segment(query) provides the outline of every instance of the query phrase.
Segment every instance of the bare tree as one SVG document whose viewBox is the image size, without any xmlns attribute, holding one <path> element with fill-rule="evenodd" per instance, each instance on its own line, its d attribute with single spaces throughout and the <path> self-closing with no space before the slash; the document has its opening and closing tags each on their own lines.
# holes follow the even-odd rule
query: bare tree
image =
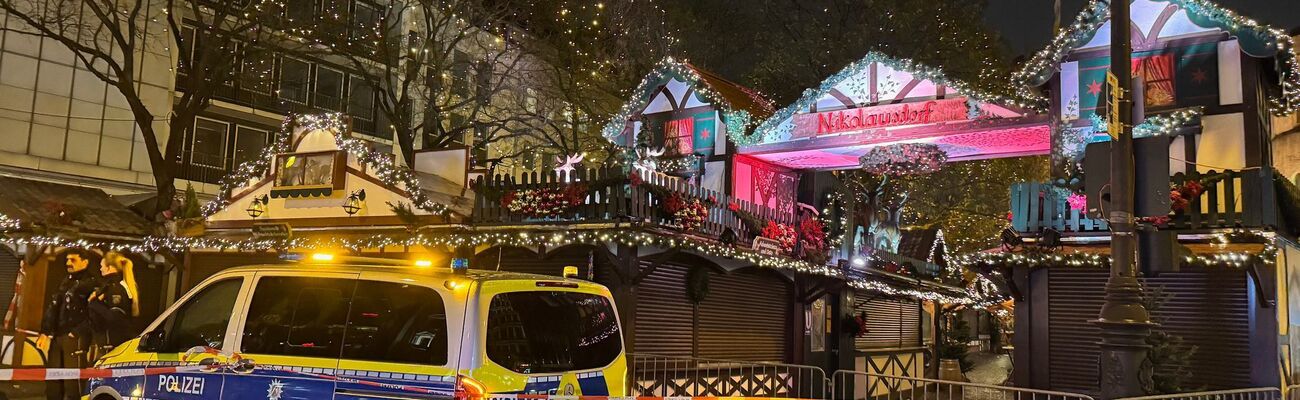
<svg viewBox="0 0 1300 400">
<path fill-rule="evenodd" d="M 248 55 L 256 51 L 262 16 L 275 7 L 264 1 L 197 1 L 181 4 L 169 0 L 160 7 L 143 1 L 71 0 L 0 0 L 0 9 L 23 23 L 6 26 L 3 30 L 52 40 L 68 48 L 85 69 L 121 93 L 127 103 L 145 143 L 157 192 L 156 212 L 169 208 L 175 193 L 175 162 L 180 154 L 185 133 L 192 126 L 195 116 L 208 106 L 218 86 L 229 83 Z M 185 89 L 167 115 L 156 115 L 160 110 L 150 110 L 140 92 L 144 80 L 142 66 L 145 52 L 167 52 L 173 43 L 177 46 L 182 74 L 177 76 L 177 86 Z M 154 123 L 160 119 L 169 122 L 167 133 L 159 132 Z M 188 38 L 186 32 L 197 33 Z"/>
<path fill-rule="evenodd" d="M 516 7 L 525 7 L 530 11 L 519 18 L 532 35 L 527 43 L 539 61 L 532 69 L 529 81 L 536 100 L 519 115 L 520 123 L 514 127 L 527 143 L 542 144 L 545 162 L 556 156 L 586 153 L 588 163 L 611 163 L 618 160 L 619 147 L 601 136 L 602 125 L 621 109 L 631 92 L 659 61 L 670 54 L 676 42 L 675 31 L 664 22 L 667 18 L 663 10 L 653 1 L 631 2 L 561 2 L 520 0 Z"/>
<path fill-rule="evenodd" d="M 427 149 L 439 149 L 472 142 L 477 150 L 507 136 L 501 128 L 518 118 L 512 111 L 522 106 L 501 93 L 519 85 L 518 74 L 528 63 L 527 53 L 515 43 L 513 28 L 503 23 L 511 10 L 505 5 L 473 0 L 393 0 L 376 6 L 358 4 L 350 13 L 333 13 L 315 21 L 305 21 L 294 28 L 311 44 L 300 50 L 322 59 L 338 62 L 355 73 L 350 102 L 363 108 L 369 104 L 356 104 L 373 98 L 379 130 L 391 130 L 407 165 L 412 163 L 417 146 Z"/>
</svg>

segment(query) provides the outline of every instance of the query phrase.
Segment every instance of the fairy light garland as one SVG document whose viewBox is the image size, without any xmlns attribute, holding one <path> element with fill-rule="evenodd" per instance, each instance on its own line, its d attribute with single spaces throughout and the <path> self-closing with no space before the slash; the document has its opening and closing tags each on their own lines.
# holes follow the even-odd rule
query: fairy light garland
<svg viewBox="0 0 1300 400">
<path fill-rule="evenodd" d="M 1226 30 L 1238 37 L 1249 36 L 1262 40 L 1276 51 L 1280 72 L 1280 83 L 1282 90 L 1281 98 L 1270 98 L 1271 111 L 1278 115 L 1287 115 L 1300 110 L 1300 63 L 1297 59 L 1293 39 L 1281 30 L 1264 25 L 1252 19 L 1241 16 L 1208 0 L 1156 0 L 1166 1 L 1183 9 L 1190 15 L 1194 15 L 1211 22 L 1204 25 L 1193 20 L 1197 26 L 1212 27 Z M 1104 0 L 1092 0 L 1076 18 L 1073 24 L 1056 35 L 1047 47 L 1037 53 L 1019 70 L 1012 74 L 1012 83 L 1022 92 L 1031 92 L 1057 72 L 1057 67 L 1069 53 L 1090 41 L 1097 31 L 1110 17 L 1109 2 Z"/>
<path fill-rule="evenodd" d="M 1148 117 L 1144 122 L 1133 127 L 1133 138 L 1140 138 L 1160 136 L 1171 136 L 1177 134 L 1181 128 L 1200 119 L 1204 114 L 1204 107 L 1196 107 Z M 1105 132 L 1108 128 L 1108 122 L 1100 115 L 1094 114 L 1090 116 L 1094 132 Z"/>
<path fill-rule="evenodd" d="M 0 232 L 4 232 L 13 231 L 21 229 L 22 225 L 21 221 L 8 216 L 4 214 L 0 214 Z"/>
<path fill-rule="evenodd" d="M 695 89 L 695 94 L 703 98 L 718 109 L 726 126 L 727 137 L 734 141 L 742 137 L 750 127 L 752 117 L 749 112 L 733 108 L 722 95 L 703 82 L 703 78 L 692 68 L 684 62 L 678 62 L 671 57 L 667 57 L 655 66 L 650 74 L 645 77 L 632 92 L 634 96 L 622 105 L 620 109 L 609 121 L 602 130 L 603 137 L 614 138 L 625 130 L 630 119 L 637 114 L 643 111 L 652 99 L 654 92 L 663 81 L 676 78 L 684 81 Z M 755 103 L 771 108 L 770 102 L 756 93 L 746 92 Z"/>
<path fill-rule="evenodd" d="M 420 187 L 418 179 L 409 168 L 398 166 L 388 154 L 373 150 L 362 140 L 348 137 L 344 134 L 349 127 L 340 113 L 328 113 L 324 114 L 294 115 L 286 116 L 272 144 L 264 148 L 258 158 L 243 163 L 221 180 L 220 189 L 215 199 L 205 204 L 202 209 L 202 216 L 207 217 L 228 206 L 235 190 L 246 185 L 251 181 L 265 177 L 269 171 L 276 155 L 292 152 L 291 139 L 295 126 L 310 131 L 325 130 L 333 133 L 337 147 L 356 158 L 358 162 L 370 167 L 375 177 L 385 184 L 406 190 L 413 204 L 418 208 L 435 215 L 442 215 L 448 212 L 448 207 L 431 200 Z"/>
<path fill-rule="evenodd" d="M 981 88 L 962 81 L 948 78 L 942 69 L 936 68 L 908 59 L 897 59 L 872 50 L 864 58 L 850 64 L 845 68 L 824 80 L 817 88 L 806 89 L 801 97 L 794 103 L 780 110 L 759 125 L 750 136 L 742 137 L 733 137 L 738 145 L 750 145 L 787 136 L 794 125 L 786 122 L 796 114 L 808 110 L 835 87 L 861 73 L 876 62 L 895 70 L 907 72 L 917 78 L 931 81 L 938 85 L 943 85 L 978 102 L 1013 105 L 1038 111 L 1046 110 L 1047 100 L 1040 95 L 1026 91 L 1012 93 L 1013 89 L 997 87 Z"/>
</svg>

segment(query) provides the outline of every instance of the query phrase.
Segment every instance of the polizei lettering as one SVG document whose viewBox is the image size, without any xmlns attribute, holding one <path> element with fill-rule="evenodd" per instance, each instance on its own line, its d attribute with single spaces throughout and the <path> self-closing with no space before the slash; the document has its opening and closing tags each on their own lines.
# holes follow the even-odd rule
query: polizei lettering
<svg viewBox="0 0 1300 400">
<path fill-rule="evenodd" d="M 935 110 L 936 101 L 929 101 L 919 106 L 904 104 L 899 107 L 887 109 L 873 108 L 862 108 L 817 114 L 818 126 L 817 133 L 820 134 L 882 127 L 930 123 Z"/>
<path fill-rule="evenodd" d="M 161 375 L 159 377 L 157 391 L 161 392 L 176 393 L 194 395 L 202 395 L 205 384 L 205 379 L 201 377 L 189 376 Z"/>
</svg>

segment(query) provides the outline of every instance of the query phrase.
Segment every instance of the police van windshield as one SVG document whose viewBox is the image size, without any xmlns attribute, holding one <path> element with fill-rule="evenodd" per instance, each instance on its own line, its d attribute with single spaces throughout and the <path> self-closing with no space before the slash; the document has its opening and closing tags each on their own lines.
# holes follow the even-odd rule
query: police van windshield
<svg viewBox="0 0 1300 400">
<path fill-rule="evenodd" d="M 492 298 L 488 315 L 486 338 L 486 352 L 490 360 L 515 372 L 529 374 L 584 370 L 605 367 L 616 359 L 622 350 L 620 330 L 611 301 L 599 295 L 569 292 L 530 291 L 499 294 Z"/>
</svg>

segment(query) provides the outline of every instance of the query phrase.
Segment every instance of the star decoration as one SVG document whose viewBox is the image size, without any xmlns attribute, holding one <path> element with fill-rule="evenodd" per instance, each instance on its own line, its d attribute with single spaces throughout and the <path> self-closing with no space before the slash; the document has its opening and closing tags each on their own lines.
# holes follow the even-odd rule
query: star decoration
<svg viewBox="0 0 1300 400">
<path fill-rule="evenodd" d="M 1102 90 L 1101 82 L 1094 80 L 1088 84 L 1088 90 L 1087 88 L 1088 93 L 1094 96 L 1098 96 Z"/>
<path fill-rule="evenodd" d="M 1191 72 L 1193 82 L 1199 84 L 1203 83 L 1208 79 L 1208 75 L 1206 71 L 1202 69 L 1198 68 Z"/>
<path fill-rule="evenodd" d="M 701 139 L 709 139 L 711 134 L 710 130 L 706 128 L 701 130 L 700 135 Z"/>
</svg>

